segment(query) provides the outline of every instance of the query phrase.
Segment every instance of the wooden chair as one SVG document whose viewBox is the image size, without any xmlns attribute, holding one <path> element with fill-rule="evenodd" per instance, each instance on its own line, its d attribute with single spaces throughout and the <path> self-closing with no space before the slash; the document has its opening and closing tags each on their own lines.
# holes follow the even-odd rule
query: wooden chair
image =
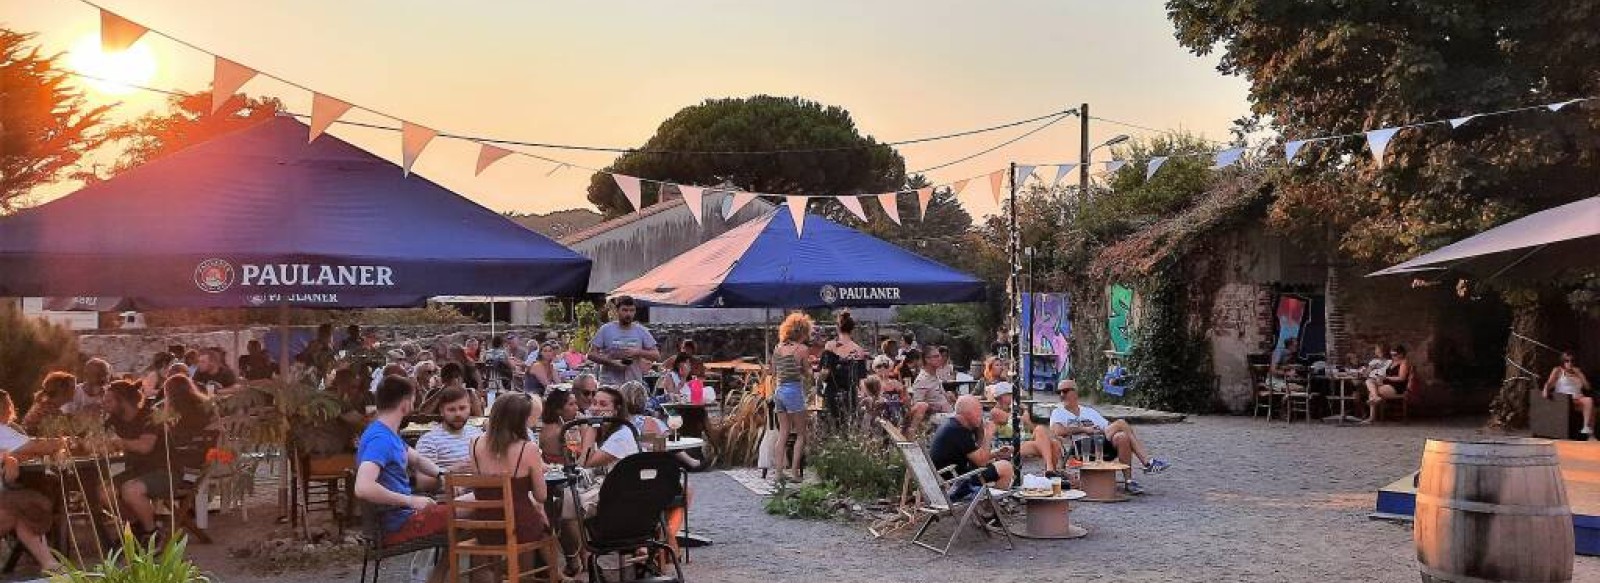
<svg viewBox="0 0 1600 583">
<path fill-rule="evenodd" d="M 1377 406 L 1375 419 L 1380 421 L 1391 416 L 1389 415 L 1398 408 L 1400 423 L 1404 424 L 1408 421 L 1409 409 L 1407 394 L 1403 394 L 1393 397 L 1386 397 L 1381 400 Z"/>
<path fill-rule="evenodd" d="M 315 456 L 297 452 L 294 457 L 296 466 L 294 473 L 295 483 L 293 487 L 294 501 L 292 520 L 304 530 L 309 530 L 308 521 L 310 513 L 321 511 L 330 512 L 338 533 L 342 537 L 344 524 L 352 500 L 355 466 L 354 454 L 339 454 L 324 456 Z"/>
<path fill-rule="evenodd" d="M 506 566 L 504 582 L 521 582 L 525 576 L 542 574 L 549 583 L 559 583 L 561 577 L 558 558 L 561 553 L 557 537 L 548 536 L 536 541 L 522 542 L 517 537 L 513 493 L 510 475 L 445 474 L 445 492 L 455 492 L 461 489 L 498 489 L 503 493 L 500 500 L 472 500 L 450 499 L 445 504 L 451 511 L 447 522 L 448 582 L 458 583 L 461 574 L 502 563 Z M 473 566 L 463 571 L 459 567 L 459 560 L 464 557 L 499 557 L 500 561 Z M 505 538 L 504 544 L 485 544 L 478 540 L 480 534 L 486 531 L 502 531 Z M 545 564 L 524 570 L 521 555 L 537 551 Z M 486 510 L 498 513 L 498 518 L 462 518 L 478 510 Z"/>
<path fill-rule="evenodd" d="M 1252 418 L 1257 417 L 1264 411 L 1268 420 L 1272 419 L 1276 395 L 1268 384 L 1268 375 L 1269 365 L 1261 364 L 1249 364 L 1250 385 L 1253 396 L 1253 407 Z"/>
<path fill-rule="evenodd" d="M 1281 398 L 1284 406 L 1286 421 L 1292 423 L 1294 415 L 1298 413 L 1302 414 L 1306 422 L 1310 423 L 1312 418 L 1313 402 L 1318 395 L 1310 391 L 1310 378 L 1305 369 L 1298 367 L 1288 369 L 1293 372 L 1284 375 L 1283 389 Z"/>
<path fill-rule="evenodd" d="M 924 517 L 920 528 L 911 540 L 912 544 L 946 555 L 954 542 L 968 526 L 977 526 L 986 537 L 990 536 L 990 527 L 977 523 L 979 507 L 986 507 L 998 524 L 998 529 L 1005 540 L 1008 550 L 1014 549 L 1014 543 L 1004 519 L 1004 515 L 988 485 L 982 481 L 981 474 L 985 468 L 979 468 L 964 474 L 951 476 L 951 468 L 935 469 L 926 452 L 919 444 L 912 442 L 896 442 L 896 447 L 900 450 L 918 485 L 922 500 L 916 511 Z M 952 534 L 943 547 L 934 546 L 922 540 L 932 525 L 939 520 L 952 517 L 958 518 Z M 959 502 L 950 500 L 947 493 L 952 484 L 964 479 L 977 479 L 980 487 L 971 499 Z"/>
</svg>

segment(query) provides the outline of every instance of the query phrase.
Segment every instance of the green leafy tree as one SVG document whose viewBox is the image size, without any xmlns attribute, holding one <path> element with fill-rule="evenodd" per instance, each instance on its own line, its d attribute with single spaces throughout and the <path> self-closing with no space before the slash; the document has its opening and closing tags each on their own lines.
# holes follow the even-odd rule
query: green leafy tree
<svg viewBox="0 0 1600 583">
<path fill-rule="evenodd" d="M 685 108 L 663 122 L 639 151 L 623 154 L 604 170 L 651 180 L 707 186 L 729 183 L 740 189 L 762 193 L 822 195 L 881 192 L 899 187 L 905 180 L 904 161 L 894 149 L 861 135 L 847 110 L 799 98 L 760 95 L 747 98 L 714 99 Z M 588 189 L 588 199 L 609 218 L 632 211 L 623 193 L 607 173 L 595 173 Z M 647 183 L 643 188 L 643 204 L 648 206 L 661 199 L 657 187 Z M 776 154 L 743 154 L 739 152 L 809 149 L 827 150 Z M 655 153 L 651 151 L 697 151 L 732 152 L 724 154 Z"/>
<path fill-rule="evenodd" d="M 59 55 L 44 56 L 33 42 L 34 35 L 0 28 L 0 215 L 15 211 L 34 189 L 72 176 L 82 157 L 102 144 L 104 139 L 97 131 L 109 106 L 90 107 L 82 94 L 69 83 L 70 77 L 58 68 Z"/>
<path fill-rule="evenodd" d="M 1264 118 L 1288 140 L 1333 135 L 1559 101 L 1600 94 L 1600 77 L 1593 74 L 1593 56 L 1600 52 L 1600 5 L 1582 0 L 1543 0 L 1515 3 L 1474 0 L 1296 2 L 1169 0 L 1167 6 L 1179 42 L 1197 54 L 1221 53 L 1220 71 L 1248 79 L 1253 113 Z M 1337 251 L 1367 262 L 1388 262 L 1421 252 L 1522 215 L 1593 195 L 1593 178 L 1600 170 L 1600 132 L 1591 106 L 1577 105 L 1557 113 L 1540 110 L 1474 120 L 1455 130 L 1439 125 L 1403 130 L 1391 144 L 1384 165 L 1374 163 L 1360 137 L 1308 145 L 1290 166 L 1273 177 L 1277 197 L 1268 216 L 1274 226 L 1303 240 L 1325 240 L 1330 255 Z M 1508 381 L 1492 408 L 1496 422 L 1516 427 L 1525 417 L 1524 387 Z M 1532 333 L 1538 324 L 1525 310 L 1538 310 L 1539 302 L 1526 302 L 1515 321 L 1517 328 Z"/>
<path fill-rule="evenodd" d="M 150 113 L 128 122 L 115 125 L 106 132 L 106 137 L 122 149 L 122 154 L 103 179 L 207 140 L 269 120 L 283 110 L 282 102 L 274 98 L 254 98 L 244 95 L 235 95 L 215 114 L 210 113 L 212 98 L 210 92 L 170 96 L 167 112 Z"/>
<path fill-rule="evenodd" d="M 1180 209 L 1191 203 L 1211 186 L 1215 172 L 1209 169 L 1216 146 L 1210 141 L 1194 134 L 1177 134 L 1146 139 L 1133 140 L 1113 150 L 1113 158 L 1136 161 L 1125 166 L 1108 179 L 1109 191 L 1096 193 L 1089 199 L 1076 202 L 1077 210 L 1075 225 L 1096 241 L 1111 241 L 1131 233 L 1138 228 Z M 1166 160 L 1154 175 L 1147 178 L 1148 159 L 1166 155 Z"/>
</svg>

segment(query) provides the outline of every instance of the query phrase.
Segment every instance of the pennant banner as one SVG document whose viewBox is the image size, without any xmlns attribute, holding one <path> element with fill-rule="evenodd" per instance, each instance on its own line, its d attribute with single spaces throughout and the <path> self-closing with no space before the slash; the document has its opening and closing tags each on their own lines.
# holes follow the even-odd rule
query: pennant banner
<svg viewBox="0 0 1600 583">
<path fill-rule="evenodd" d="M 476 164 L 475 176 L 480 175 L 488 167 L 503 158 L 513 153 L 512 151 L 503 148 L 488 144 L 481 144 L 479 153 Z"/>
<path fill-rule="evenodd" d="M 149 29 L 105 10 L 100 10 L 101 21 L 100 32 L 102 52 L 109 54 L 126 50 L 141 38 Z"/>
<path fill-rule="evenodd" d="M 797 196 L 791 195 L 786 197 L 786 202 L 789 208 L 791 217 L 797 232 L 797 237 L 803 236 L 803 230 L 806 213 L 805 212 L 808 198 L 804 196 Z"/>
<path fill-rule="evenodd" d="M 436 131 L 430 128 L 409 122 L 402 122 L 403 171 L 407 176 L 413 164 L 430 141 L 437 135 Z"/>
<path fill-rule="evenodd" d="M 1105 171 L 1108 174 L 1114 174 L 1126 165 L 1126 160 L 1112 160 L 1104 163 L 1106 168 Z"/>
<path fill-rule="evenodd" d="M 1557 112 L 1569 105 L 1583 101 L 1582 99 L 1574 99 L 1545 105 L 1551 112 Z"/>
<path fill-rule="evenodd" d="M 1372 154 L 1374 161 L 1381 167 L 1384 161 L 1384 155 L 1387 145 L 1396 133 L 1403 128 L 1397 127 L 1395 128 L 1385 128 L 1366 132 L 1366 136 L 1367 144 Z"/>
<path fill-rule="evenodd" d="M 970 179 L 963 179 L 956 182 L 951 185 L 951 194 L 953 198 L 959 196 L 968 184 Z"/>
<path fill-rule="evenodd" d="M 1055 177 L 1052 182 L 1052 187 L 1058 186 L 1065 177 L 1075 169 L 1077 168 L 1078 164 L 1074 163 L 1072 164 L 1068 164 L 1058 165 Z"/>
<path fill-rule="evenodd" d="M 1012 181 L 1013 187 L 1020 191 L 1022 185 L 1033 175 L 1036 166 L 1032 165 L 1017 165 L 1015 168 L 1015 174 Z"/>
<path fill-rule="evenodd" d="M 989 179 L 994 201 L 998 205 L 1002 197 L 1003 185 L 1005 170 L 997 170 L 989 175 Z"/>
<path fill-rule="evenodd" d="M 1147 163 L 1146 176 L 1146 181 L 1150 180 L 1157 171 L 1169 158 L 1165 156 L 1151 158 Z"/>
<path fill-rule="evenodd" d="M 351 108 L 351 104 L 320 93 L 314 93 L 309 137 L 308 142 L 313 141 L 320 135 L 334 122 Z"/>
<path fill-rule="evenodd" d="M 884 212 L 892 222 L 897 225 L 901 224 L 897 206 L 897 192 L 885 193 L 875 196 Z"/>
<path fill-rule="evenodd" d="M 730 204 L 728 214 L 725 218 L 730 218 L 746 205 L 756 198 L 756 194 L 750 192 L 738 191 L 733 193 L 732 200 Z"/>
<path fill-rule="evenodd" d="M 835 199 L 841 204 L 861 221 L 867 221 L 868 219 L 858 196 L 840 196 Z"/>
<path fill-rule="evenodd" d="M 919 207 L 919 220 L 925 220 L 927 210 L 931 202 L 933 191 L 933 187 L 927 187 L 916 190 Z"/>
<path fill-rule="evenodd" d="M 641 201 L 642 203 L 640 180 L 639 178 L 618 174 L 613 174 L 612 177 L 618 186 L 623 192 L 632 209 L 636 211 L 641 209 Z"/>
<path fill-rule="evenodd" d="M 1453 129 L 1458 128 L 1478 116 L 1478 114 L 1463 116 L 1464 117 L 1453 118 L 1448 121 Z"/>
<path fill-rule="evenodd" d="M 245 84 L 257 75 L 257 71 L 221 57 L 214 57 L 214 75 L 211 113 L 215 114 Z"/>
<path fill-rule="evenodd" d="M 1218 169 L 1233 165 L 1241 159 L 1243 154 L 1244 148 L 1240 147 L 1236 147 L 1219 151 L 1214 158 L 1214 163 L 1211 168 Z"/>
<path fill-rule="evenodd" d="M 676 185 L 679 191 L 694 220 L 697 224 L 701 224 L 703 220 L 702 214 L 703 210 L 703 187 L 684 185 Z"/>
<path fill-rule="evenodd" d="M 1285 143 L 1285 163 L 1292 163 L 1298 153 L 1309 140 L 1296 140 Z"/>
</svg>

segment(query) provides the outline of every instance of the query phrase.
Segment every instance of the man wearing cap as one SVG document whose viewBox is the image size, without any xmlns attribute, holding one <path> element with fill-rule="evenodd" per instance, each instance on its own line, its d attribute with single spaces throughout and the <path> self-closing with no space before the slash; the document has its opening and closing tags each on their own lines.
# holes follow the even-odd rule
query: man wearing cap
<svg viewBox="0 0 1600 583">
<path fill-rule="evenodd" d="M 1056 477 L 1059 464 L 1063 457 L 1061 444 L 1051 436 L 1047 426 L 1035 424 L 1029 416 L 1024 415 L 1021 426 L 1029 437 L 1021 445 L 1021 453 L 1023 457 L 1041 457 L 1046 477 Z M 1010 444 L 1014 436 L 1012 423 L 1013 387 L 1009 382 L 1001 381 L 990 387 L 995 400 L 993 408 L 987 413 L 996 427 L 996 440 L 999 445 Z"/>
</svg>

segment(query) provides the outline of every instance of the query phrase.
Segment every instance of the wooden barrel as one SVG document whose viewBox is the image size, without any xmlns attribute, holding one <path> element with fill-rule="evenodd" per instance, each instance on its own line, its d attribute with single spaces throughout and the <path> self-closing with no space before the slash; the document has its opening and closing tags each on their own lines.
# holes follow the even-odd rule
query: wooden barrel
<svg viewBox="0 0 1600 583">
<path fill-rule="evenodd" d="M 1509 438 L 1464 440 L 1429 440 L 1426 444 L 1417 488 L 1414 537 L 1422 580 L 1464 583 L 1492 582 L 1571 582 L 1575 552 L 1573 522 L 1553 443 L 1547 440 Z"/>
</svg>

